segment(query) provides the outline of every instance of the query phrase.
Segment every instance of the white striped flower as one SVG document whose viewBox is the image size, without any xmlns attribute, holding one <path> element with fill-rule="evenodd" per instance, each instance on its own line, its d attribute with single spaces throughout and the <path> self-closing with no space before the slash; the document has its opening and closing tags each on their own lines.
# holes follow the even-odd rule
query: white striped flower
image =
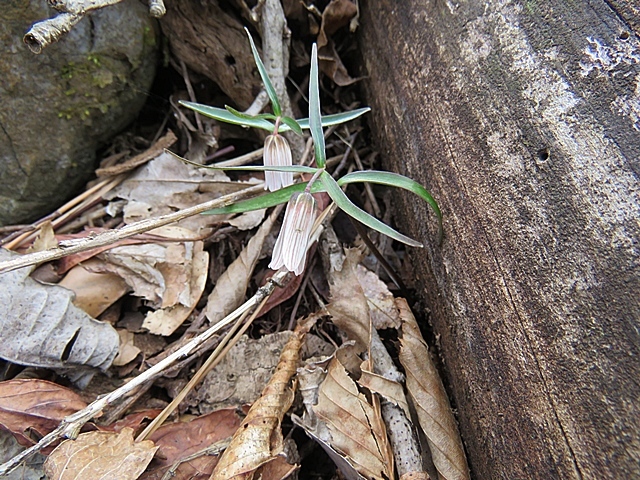
<svg viewBox="0 0 640 480">
<path fill-rule="evenodd" d="M 292 166 L 292 156 L 290 147 L 286 139 L 277 133 L 275 133 L 267 136 L 265 140 L 263 157 L 265 166 Z M 293 184 L 293 172 L 287 172 L 265 171 L 265 189 L 273 191 Z"/>
<path fill-rule="evenodd" d="M 296 276 L 301 274 L 304 270 L 308 245 L 312 227 L 316 217 L 316 202 L 312 195 L 306 192 L 293 194 L 288 203 L 280 233 L 275 244 L 269 268 L 276 270 L 284 266 L 288 271 L 293 272 Z"/>
</svg>

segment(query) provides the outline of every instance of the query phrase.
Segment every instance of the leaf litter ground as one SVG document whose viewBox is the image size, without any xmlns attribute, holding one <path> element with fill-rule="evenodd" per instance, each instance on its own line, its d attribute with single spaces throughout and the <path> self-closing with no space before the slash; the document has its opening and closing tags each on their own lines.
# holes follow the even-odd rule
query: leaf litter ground
<svg viewBox="0 0 640 480">
<path fill-rule="evenodd" d="M 254 311 L 207 340 L 200 348 L 183 357 L 88 422 L 77 439 L 43 451 L 48 457 L 43 467 L 49 478 L 259 478 L 412 478 L 468 478 L 464 454 L 442 384 L 408 306 L 398 297 L 410 295 L 411 273 L 402 248 L 375 232 L 366 235 L 343 214 L 330 211 L 321 234 L 310 250 L 306 271 L 278 286 Z M 0 423 L 3 442 L 32 446 L 68 416 L 158 364 L 259 292 L 274 273 L 267 268 L 281 220 L 281 208 L 217 216 L 192 215 L 101 247 L 14 272 L 3 313 L 3 332 L 29 331 L 3 340 L 0 355 L 5 360 L 0 386 Z M 176 106 L 176 98 L 190 98 L 194 87 L 205 99 L 219 96 L 219 89 L 208 80 L 180 66 L 181 58 L 173 58 L 172 85 L 154 93 L 171 107 L 163 109 L 167 123 L 141 122 L 107 147 L 96 178 L 78 198 L 32 228 L 6 235 L 4 247 L 20 253 L 71 245 L 116 228 L 167 215 L 229 195 L 255 194 L 264 182 L 262 173 L 224 172 L 193 167 L 162 151 L 165 147 L 201 162 L 225 162 L 233 166 L 261 161 L 261 135 L 217 123 Z M 353 57 L 353 37 L 345 31 L 357 21 L 355 2 L 334 0 L 318 15 L 324 114 L 348 110 L 361 105 L 356 79 L 348 74 L 340 52 Z M 376 167 L 377 153 L 371 149 L 364 121 L 329 128 L 326 134 L 327 164 L 333 176 Z M 382 189 L 350 186 L 346 191 L 351 200 L 386 223 L 391 221 L 390 194 Z M 12 474 L 22 478 L 40 478 L 43 459 L 36 458 Z M 306 112 L 306 100 L 293 89 L 294 109 Z M 300 69 L 289 77 L 297 86 L 309 82 Z M 304 45 L 311 31 L 309 24 L 293 42 Z M 308 68 L 308 58 L 298 52 L 291 62 Z M 423 464 L 423 449 L 432 451 L 434 464 Z M 321 211 L 329 206 L 327 195 L 316 195 Z M 299 153 L 307 160 L 312 150 L 308 139 Z M 401 432 L 389 424 L 405 418 Z M 288 20 L 295 22 L 300 12 L 295 9 Z M 414 440 L 421 435 L 427 440 L 422 447 Z M 7 322 L 20 320 L 20 329 Z"/>
</svg>

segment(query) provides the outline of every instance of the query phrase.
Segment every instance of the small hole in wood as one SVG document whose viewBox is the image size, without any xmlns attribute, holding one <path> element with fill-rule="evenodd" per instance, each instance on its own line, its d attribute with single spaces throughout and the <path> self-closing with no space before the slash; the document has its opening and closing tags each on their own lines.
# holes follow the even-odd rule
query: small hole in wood
<svg viewBox="0 0 640 480">
<path fill-rule="evenodd" d="M 225 61 L 228 65 L 232 66 L 236 64 L 236 62 L 235 58 L 231 55 L 227 55 L 226 57 L 225 55 Z"/>
<path fill-rule="evenodd" d="M 537 157 L 540 161 L 544 162 L 548 160 L 550 156 L 550 151 L 548 147 L 544 147 L 546 148 L 540 149 L 537 153 Z"/>
<path fill-rule="evenodd" d="M 630 33 L 627 31 L 623 31 L 619 36 L 620 40 L 626 41 L 627 40 L 630 38 Z"/>
</svg>

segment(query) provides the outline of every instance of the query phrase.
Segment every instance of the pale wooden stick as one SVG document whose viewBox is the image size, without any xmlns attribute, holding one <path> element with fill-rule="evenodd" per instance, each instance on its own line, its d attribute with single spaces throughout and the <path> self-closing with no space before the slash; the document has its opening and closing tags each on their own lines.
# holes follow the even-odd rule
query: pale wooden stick
<svg viewBox="0 0 640 480">
<path fill-rule="evenodd" d="M 65 418 L 57 428 L 45 436 L 35 445 L 25 450 L 0 466 L 0 476 L 8 473 L 15 468 L 25 459 L 62 438 L 68 438 L 75 439 L 84 424 L 101 413 L 107 406 L 128 395 L 139 386 L 154 379 L 174 362 L 191 354 L 195 351 L 220 330 L 230 324 L 240 316 L 254 308 L 270 295 L 277 286 L 285 283 L 290 273 L 283 269 L 279 269 L 273 276 L 268 283 L 259 289 L 254 296 L 225 318 L 201 334 L 195 337 L 185 345 L 152 367 L 111 393 L 99 398 L 82 410 Z"/>
<path fill-rule="evenodd" d="M 25 35 L 23 39 L 31 51 L 37 54 L 41 53 L 42 49 L 57 41 L 64 35 L 90 11 L 117 4 L 123 0 L 50 0 L 49 3 L 60 13 L 55 17 L 35 23 Z M 162 0 L 149 0 L 149 7 L 150 15 L 156 18 L 163 16 L 167 12 Z"/>
<path fill-rule="evenodd" d="M 125 238 L 157 228 L 212 209 L 232 204 L 252 194 L 256 194 L 264 191 L 263 185 L 259 184 L 201 204 L 155 218 L 147 219 L 127 225 L 119 229 L 107 231 L 87 238 L 65 242 L 58 247 L 44 251 L 25 255 L 8 261 L 0 262 L 0 273 L 3 273 L 28 266 L 58 259 L 69 255 L 112 244 Z"/>
<path fill-rule="evenodd" d="M 16 248 L 22 244 L 25 239 L 44 224 L 45 222 L 50 221 L 60 216 L 83 202 L 87 198 L 91 196 L 96 192 L 102 189 L 112 179 L 104 179 L 97 183 L 92 187 L 68 202 L 50 214 L 39 220 L 34 224 L 28 227 L 29 230 L 21 234 L 4 245 L 4 248 L 11 250 Z"/>
<path fill-rule="evenodd" d="M 244 322 L 248 312 L 246 312 L 238 319 L 236 323 L 227 333 L 224 338 L 210 355 L 204 363 L 185 386 L 172 401 L 136 438 L 136 442 L 140 442 L 146 439 L 158 429 L 162 424 L 166 420 L 193 389 L 209 372 L 219 364 L 229 351 L 239 340 L 253 322 L 270 297 L 269 294 L 254 311 L 248 321 Z M 238 332 L 237 329 L 242 325 L 242 327 Z"/>
</svg>

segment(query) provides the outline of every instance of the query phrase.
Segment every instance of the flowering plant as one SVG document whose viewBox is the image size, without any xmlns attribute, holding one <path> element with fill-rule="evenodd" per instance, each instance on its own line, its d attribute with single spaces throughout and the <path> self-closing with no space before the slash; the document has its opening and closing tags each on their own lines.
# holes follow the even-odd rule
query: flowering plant
<svg viewBox="0 0 640 480">
<path fill-rule="evenodd" d="M 312 50 L 309 89 L 309 119 L 296 119 L 283 115 L 277 95 L 260 58 L 252 38 L 247 30 L 255 61 L 271 103 L 274 114 L 263 114 L 252 116 L 239 112 L 230 107 L 224 109 L 183 101 L 179 102 L 184 106 L 206 116 L 228 123 L 267 130 L 271 132 L 265 141 L 264 166 L 218 167 L 195 164 L 200 167 L 233 170 L 265 171 L 265 183 L 270 193 L 205 212 L 207 214 L 221 214 L 238 213 L 265 208 L 288 202 L 282 229 L 276 243 L 270 268 L 284 267 L 298 275 L 303 271 L 308 239 L 316 213 L 312 193 L 326 192 L 336 205 L 347 214 L 367 226 L 396 240 L 411 246 L 422 247 L 421 243 L 402 234 L 353 204 L 341 188 L 347 184 L 365 182 L 402 188 L 416 194 L 430 205 L 437 217 L 440 237 L 442 236 L 442 215 L 436 201 L 423 186 L 407 177 L 392 172 L 376 171 L 354 171 L 336 180 L 326 170 L 326 157 L 323 127 L 345 123 L 371 110 L 367 108 L 322 117 L 320 107 L 317 47 L 314 43 Z M 304 129 L 309 129 L 313 138 L 316 167 L 293 165 L 289 145 L 279 133 L 290 130 L 300 135 Z M 293 184 L 293 173 L 305 173 L 313 175 L 310 181 Z"/>
</svg>

